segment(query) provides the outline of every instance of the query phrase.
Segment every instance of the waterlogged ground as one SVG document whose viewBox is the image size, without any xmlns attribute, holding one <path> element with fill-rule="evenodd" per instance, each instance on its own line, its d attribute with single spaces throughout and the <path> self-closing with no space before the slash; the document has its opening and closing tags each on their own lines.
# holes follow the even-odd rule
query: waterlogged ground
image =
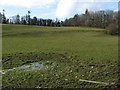
<svg viewBox="0 0 120 90">
<path fill-rule="evenodd" d="M 97 63 L 95 60 L 91 59 L 91 62 L 87 63 L 89 62 L 85 60 L 81 60 L 80 57 L 76 56 L 72 56 L 66 53 L 65 54 L 53 53 L 45 53 L 42 52 L 38 53 L 26 53 L 28 54 L 20 53 L 11 55 L 7 55 L 3 56 L 3 70 L 9 70 L 5 72 L 3 76 L 3 87 L 6 88 L 6 87 L 13 88 L 11 87 L 20 88 L 27 88 L 25 87 L 34 88 L 42 88 L 46 87 L 51 88 L 55 87 L 76 88 L 81 88 L 81 87 L 85 88 L 102 87 L 106 85 L 100 84 L 91 83 L 85 82 L 81 82 L 81 79 L 88 80 L 103 82 L 108 83 L 116 83 L 117 81 L 117 63 L 116 61 L 112 62 L 101 62 Z"/>
<path fill-rule="evenodd" d="M 4 74 L 8 72 L 13 71 L 26 72 L 31 71 L 44 70 L 50 69 L 54 68 L 55 64 L 55 63 L 49 61 L 43 62 L 45 61 L 41 62 L 36 62 L 28 64 L 22 66 L 11 68 L 13 69 L 8 69 L 2 70 L 2 72 L 0 73 Z M 50 65 L 47 64 L 51 63 L 50 64 Z"/>
</svg>

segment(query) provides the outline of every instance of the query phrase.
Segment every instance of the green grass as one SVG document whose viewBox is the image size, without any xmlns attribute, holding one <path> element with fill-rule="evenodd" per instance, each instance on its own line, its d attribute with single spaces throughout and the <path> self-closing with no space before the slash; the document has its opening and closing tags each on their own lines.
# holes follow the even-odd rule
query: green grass
<svg viewBox="0 0 120 90">
<path fill-rule="evenodd" d="M 7 69 L 23 65 L 28 63 L 29 62 L 34 62 L 50 60 L 49 61 L 57 62 L 58 64 L 55 69 L 51 70 L 42 71 L 24 72 L 8 72 L 7 74 L 3 75 L 3 87 L 33 87 L 31 88 L 38 87 L 68 87 L 72 88 L 79 87 L 101 87 L 98 85 L 87 83 L 80 82 L 79 79 L 83 79 L 99 81 L 110 82 L 116 82 L 117 80 L 117 71 L 118 49 L 118 37 L 105 34 L 104 29 L 95 28 L 83 27 L 46 27 L 34 26 L 12 25 L 3 25 L 3 69 Z M 42 73 L 44 78 L 41 77 Z M 55 75 L 58 74 L 58 76 Z M 72 74 L 71 72 L 72 69 Z M 13 78 L 10 77 L 12 76 Z"/>
</svg>

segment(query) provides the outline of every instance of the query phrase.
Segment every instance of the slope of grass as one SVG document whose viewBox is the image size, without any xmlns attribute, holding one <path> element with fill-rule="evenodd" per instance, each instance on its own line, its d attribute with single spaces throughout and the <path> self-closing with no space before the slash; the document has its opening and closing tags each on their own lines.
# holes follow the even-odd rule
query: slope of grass
<svg viewBox="0 0 120 90">
<path fill-rule="evenodd" d="M 32 62 L 37 62 L 43 60 L 57 62 L 58 64 L 55 69 L 51 70 L 42 71 L 24 72 L 9 72 L 4 75 L 3 76 L 3 87 L 68 87 L 72 88 L 79 87 L 100 87 L 99 85 L 87 83 L 87 84 L 79 81 L 79 79 L 84 79 L 97 81 L 112 82 L 116 82 L 117 80 L 117 71 L 118 49 L 118 38 L 117 36 L 113 36 L 107 35 L 104 33 L 104 29 L 91 28 L 87 27 L 45 27 L 33 26 L 13 25 L 3 25 L 3 67 L 4 69 L 8 69 L 16 67 Z M 41 77 L 42 73 L 44 78 Z"/>
</svg>

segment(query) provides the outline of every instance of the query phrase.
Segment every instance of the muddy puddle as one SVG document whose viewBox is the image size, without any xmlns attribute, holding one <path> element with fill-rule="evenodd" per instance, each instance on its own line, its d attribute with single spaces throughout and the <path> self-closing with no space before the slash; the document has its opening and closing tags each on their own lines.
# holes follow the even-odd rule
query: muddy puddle
<svg viewBox="0 0 120 90">
<path fill-rule="evenodd" d="M 55 62 L 45 61 L 47 62 L 36 62 L 24 65 L 23 65 L 19 67 L 15 67 L 11 69 L 1 70 L 0 69 L 0 74 L 5 74 L 7 72 L 12 71 L 16 71 L 25 72 L 29 71 L 42 70 L 46 70 L 54 68 L 56 64 Z"/>
</svg>

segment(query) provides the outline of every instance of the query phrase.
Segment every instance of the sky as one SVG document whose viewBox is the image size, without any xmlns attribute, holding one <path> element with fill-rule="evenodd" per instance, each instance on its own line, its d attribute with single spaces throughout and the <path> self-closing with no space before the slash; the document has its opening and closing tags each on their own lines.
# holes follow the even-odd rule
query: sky
<svg viewBox="0 0 120 90">
<path fill-rule="evenodd" d="M 54 21 L 57 17 L 60 20 L 64 20 L 64 19 L 72 17 L 76 14 L 80 14 L 84 13 L 87 8 L 89 11 L 106 10 L 112 10 L 117 11 L 118 9 L 118 1 L 120 0 L 0 0 L 0 11 L 1 13 L 4 8 L 5 10 L 5 14 L 7 18 L 9 18 L 18 14 L 21 16 L 22 16 L 26 15 L 29 10 L 31 13 L 31 17 L 37 16 L 39 18 L 47 19 L 51 18 L 49 19 L 54 19 Z"/>
</svg>

